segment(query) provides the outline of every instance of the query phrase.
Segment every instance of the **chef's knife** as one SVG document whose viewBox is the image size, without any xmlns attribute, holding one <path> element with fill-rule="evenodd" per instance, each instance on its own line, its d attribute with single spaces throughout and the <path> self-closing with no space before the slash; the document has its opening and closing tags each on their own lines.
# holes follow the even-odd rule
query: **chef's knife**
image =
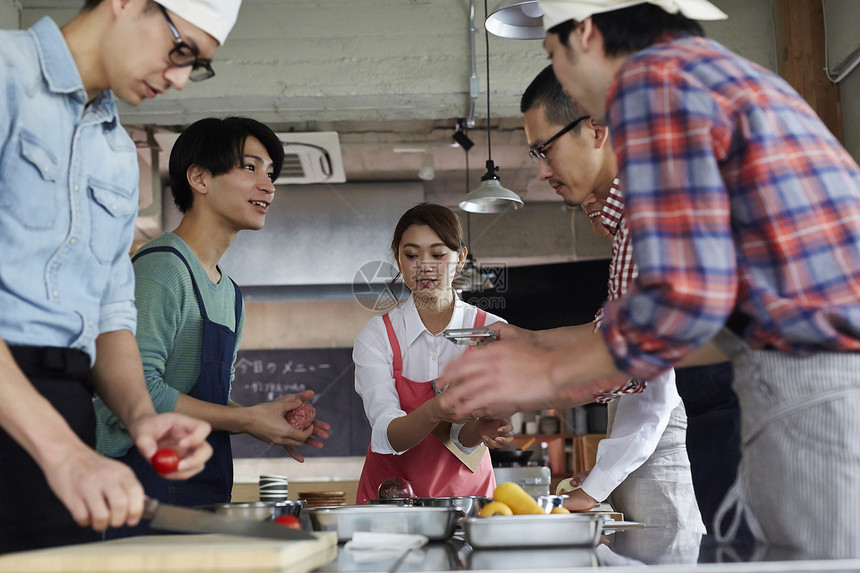
<svg viewBox="0 0 860 573">
<path fill-rule="evenodd" d="M 193 533 L 216 533 L 252 537 L 286 540 L 313 540 L 317 539 L 314 535 L 308 532 L 293 529 L 267 521 L 256 521 L 216 514 L 210 512 L 163 504 L 153 499 L 146 499 L 143 517 L 151 520 L 150 527 L 157 529 Z"/>
</svg>

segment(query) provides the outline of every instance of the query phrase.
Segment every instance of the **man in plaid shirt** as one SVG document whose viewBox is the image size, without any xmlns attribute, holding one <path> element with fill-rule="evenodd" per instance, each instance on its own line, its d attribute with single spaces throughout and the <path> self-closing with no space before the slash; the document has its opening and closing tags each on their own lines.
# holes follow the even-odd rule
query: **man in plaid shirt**
<svg viewBox="0 0 860 573">
<path fill-rule="evenodd" d="M 710 359 L 715 348 L 732 359 L 742 414 L 743 457 L 738 477 L 723 506 L 742 510 L 754 535 L 765 543 L 820 557 L 860 557 L 860 528 L 855 515 L 860 500 L 860 286 L 860 169 L 806 103 L 780 78 L 704 37 L 696 19 L 720 19 L 726 16 L 706 0 L 559 0 L 540 2 L 547 36 L 545 46 L 564 89 L 593 116 L 605 119 L 612 130 L 639 275 L 627 296 L 605 303 L 602 332 L 573 350 L 542 352 L 498 343 L 449 365 L 444 375 L 454 382 L 444 400 L 482 416 L 565 395 L 570 399 L 617 384 L 622 375 L 646 379 L 684 360 L 691 364 Z"/>
</svg>

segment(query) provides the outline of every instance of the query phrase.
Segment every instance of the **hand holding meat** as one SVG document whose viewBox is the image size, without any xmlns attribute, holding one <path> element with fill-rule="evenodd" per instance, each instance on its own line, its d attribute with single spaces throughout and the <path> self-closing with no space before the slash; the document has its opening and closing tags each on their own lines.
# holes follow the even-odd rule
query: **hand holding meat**
<svg viewBox="0 0 860 573">
<path fill-rule="evenodd" d="M 498 448 L 512 443 L 513 439 L 512 432 L 513 428 L 508 419 L 486 419 L 483 418 L 466 423 L 460 430 L 459 440 L 462 445 L 469 447 L 482 443 L 491 448 Z"/>
<path fill-rule="evenodd" d="M 289 424 L 301 431 L 303 431 L 310 427 L 313 423 L 316 415 L 316 410 L 313 406 L 306 402 L 304 402 L 294 409 L 289 411 L 285 414 L 285 418 Z"/>
<path fill-rule="evenodd" d="M 512 426 L 509 420 L 505 419 L 484 419 L 483 418 L 474 422 L 477 430 L 481 434 L 482 441 L 488 448 L 498 448 L 508 445 L 513 442 Z"/>
<path fill-rule="evenodd" d="M 311 424 L 302 429 L 290 424 L 286 418 L 287 414 L 296 409 L 313 397 L 313 391 L 307 390 L 297 394 L 288 394 L 271 401 L 244 408 L 246 412 L 243 431 L 266 443 L 283 447 L 295 461 L 303 462 L 304 458 L 296 451 L 296 447 L 306 444 L 319 449 L 323 447 L 323 443 L 316 438 L 324 439 L 328 437 L 328 424 L 311 420 Z"/>
</svg>

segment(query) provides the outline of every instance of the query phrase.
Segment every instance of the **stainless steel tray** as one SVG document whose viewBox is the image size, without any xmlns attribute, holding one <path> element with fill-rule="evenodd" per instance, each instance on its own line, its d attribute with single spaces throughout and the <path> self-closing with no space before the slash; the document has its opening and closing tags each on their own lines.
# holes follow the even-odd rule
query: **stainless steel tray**
<svg viewBox="0 0 860 573">
<path fill-rule="evenodd" d="M 599 562 L 594 548 L 588 547 L 540 547 L 542 548 L 490 549 L 473 550 L 467 557 L 467 567 L 471 570 L 497 570 L 514 569 L 524 571 L 539 571 L 558 568 L 570 569 L 579 567 L 588 568 L 599 567 Z"/>
<path fill-rule="evenodd" d="M 469 518 L 463 522 L 467 542 L 474 548 L 544 547 L 553 546 L 583 547 L 596 545 L 602 530 L 603 519 L 599 516 L 576 514 L 552 514 L 548 515 L 529 515 L 497 516 L 478 518 Z"/>
<path fill-rule="evenodd" d="M 358 531 L 419 534 L 427 536 L 431 540 L 444 540 L 452 537 L 459 513 L 454 507 L 417 507 L 381 505 L 355 506 L 321 507 L 304 509 L 303 513 L 309 517 L 312 526 L 315 531 L 337 531 L 339 542 L 348 541 Z"/>
</svg>

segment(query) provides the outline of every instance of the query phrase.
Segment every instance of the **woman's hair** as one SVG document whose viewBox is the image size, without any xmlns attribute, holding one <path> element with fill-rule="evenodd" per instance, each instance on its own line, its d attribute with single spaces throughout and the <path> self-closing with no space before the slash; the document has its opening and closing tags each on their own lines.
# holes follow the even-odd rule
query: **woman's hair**
<svg viewBox="0 0 860 573">
<path fill-rule="evenodd" d="M 223 119 L 215 118 L 206 118 L 193 123 L 180 134 L 172 148 L 169 161 L 169 171 L 171 191 L 177 208 L 183 213 L 192 207 L 193 194 L 187 179 L 187 171 L 190 166 L 197 165 L 207 170 L 214 176 L 225 174 L 242 163 L 245 142 L 248 137 L 255 137 L 265 148 L 273 163 L 275 178 L 280 173 L 284 159 L 283 144 L 269 127 L 253 119 L 242 117 L 228 117 Z"/>
<path fill-rule="evenodd" d="M 425 225 L 434 231 L 448 248 L 459 253 L 465 248 L 461 224 L 459 218 L 451 209 L 437 204 L 427 203 L 420 203 L 404 213 L 396 225 L 391 246 L 395 260 L 397 260 L 400 245 L 404 233 L 411 225 Z"/>
<path fill-rule="evenodd" d="M 625 8 L 592 15 L 591 18 L 594 25 L 602 34 L 604 41 L 604 49 L 607 56 L 614 56 L 633 53 L 648 47 L 655 43 L 666 34 L 701 36 L 706 36 L 700 22 L 688 18 L 679 13 L 671 14 L 653 4 L 644 3 Z M 569 35 L 580 22 L 569 20 L 552 27 L 548 32 L 557 34 L 561 43 L 565 46 L 569 46 Z"/>
</svg>

